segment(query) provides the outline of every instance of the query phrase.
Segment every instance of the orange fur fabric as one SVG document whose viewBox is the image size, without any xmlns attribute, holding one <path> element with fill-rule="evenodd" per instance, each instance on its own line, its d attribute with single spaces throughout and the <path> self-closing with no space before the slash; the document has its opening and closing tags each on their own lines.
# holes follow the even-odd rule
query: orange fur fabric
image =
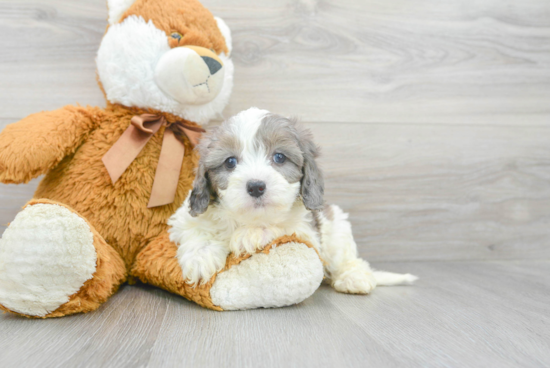
<svg viewBox="0 0 550 368">
<path fill-rule="evenodd" d="M 217 53 L 229 51 L 211 13 L 196 0 L 165 0 L 161 2 L 153 0 L 139 0 L 122 16 L 122 20 L 129 16 L 136 15 L 143 17 L 145 21 L 152 21 L 156 27 L 164 31 L 168 35 L 174 32 L 180 33 L 183 36 L 180 40 L 170 39 L 170 46 L 174 47 L 182 45 L 194 45 L 203 47 L 208 49 L 212 49 Z"/>
<path fill-rule="evenodd" d="M 97 128 L 89 134 L 88 138 L 74 153 L 70 152 L 56 167 L 50 170 L 40 184 L 35 194 L 35 198 L 45 198 L 66 204 L 75 209 L 95 227 L 105 239 L 122 257 L 128 268 L 133 263 L 136 255 L 147 243 L 167 229 L 166 221 L 181 205 L 191 187 L 194 177 L 194 169 L 198 161 L 198 157 L 188 139 L 184 139 L 185 155 L 181 170 L 175 201 L 168 205 L 152 208 L 146 208 L 149 198 L 161 149 L 164 128 L 154 135 L 118 181 L 113 184 L 101 159 L 129 125 L 132 117 L 144 113 L 144 110 L 123 107 L 119 105 L 111 105 L 106 110 L 90 109 L 86 111 L 94 111 Z M 173 116 L 164 114 L 170 123 L 178 119 Z"/>
<path fill-rule="evenodd" d="M 0 135 L 0 177 L 3 183 L 19 183 L 26 182 L 41 174 L 46 173 L 33 198 L 42 202 L 53 201 L 61 203 L 74 210 L 94 227 L 94 231 L 106 249 L 102 249 L 114 262 L 108 262 L 104 267 L 113 269 L 108 272 L 118 272 L 119 262 L 123 262 L 125 270 L 131 267 L 137 254 L 152 240 L 167 230 L 166 221 L 182 203 L 191 187 L 194 177 L 194 170 L 199 158 L 186 137 L 184 141 L 186 151 L 181 170 L 175 201 L 169 205 L 153 208 L 147 207 L 162 143 L 162 130 L 155 134 L 119 180 L 113 184 L 101 159 L 128 126 L 133 115 L 144 114 L 143 110 L 110 104 L 107 109 L 93 108 L 67 107 L 54 111 L 32 115 L 16 124 L 10 125 Z M 47 316 L 57 316 L 96 309 L 107 297 L 101 297 L 96 301 L 92 301 L 90 307 L 72 309 L 68 305 Z M 167 114 L 163 114 L 169 122 L 182 119 Z M 91 287 L 100 287 L 94 282 Z M 119 282 L 114 282 L 112 286 L 118 286 Z"/>
</svg>

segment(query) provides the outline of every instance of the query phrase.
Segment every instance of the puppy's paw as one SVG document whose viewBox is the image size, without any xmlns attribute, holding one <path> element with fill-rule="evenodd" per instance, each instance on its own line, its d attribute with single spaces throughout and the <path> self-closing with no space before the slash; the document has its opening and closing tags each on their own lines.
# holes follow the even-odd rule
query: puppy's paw
<svg viewBox="0 0 550 368">
<path fill-rule="evenodd" d="M 343 293 L 358 294 L 369 294 L 377 285 L 376 280 L 369 267 L 360 263 L 351 266 L 336 275 L 332 277 L 332 286 L 338 291 Z"/>
<path fill-rule="evenodd" d="M 217 245 L 206 244 L 201 246 L 192 246 L 180 247 L 177 255 L 180 266 L 182 270 L 182 274 L 187 283 L 192 285 L 203 284 L 207 283 L 211 278 L 225 266 L 226 260 L 228 253 L 226 249 Z"/>
<path fill-rule="evenodd" d="M 373 275 L 363 272 L 357 270 L 342 275 L 337 279 L 333 281 L 332 286 L 338 291 L 343 293 L 358 294 L 367 294 L 371 292 L 376 286 L 376 281 Z"/>
<path fill-rule="evenodd" d="M 244 253 L 249 254 L 254 254 L 257 250 L 261 250 L 268 244 L 280 235 L 275 233 L 272 229 L 268 229 L 259 227 L 243 227 L 236 230 L 232 235 L 229 246 L 232 253 L 236 255 L 240 255 Z"/>
</svg>

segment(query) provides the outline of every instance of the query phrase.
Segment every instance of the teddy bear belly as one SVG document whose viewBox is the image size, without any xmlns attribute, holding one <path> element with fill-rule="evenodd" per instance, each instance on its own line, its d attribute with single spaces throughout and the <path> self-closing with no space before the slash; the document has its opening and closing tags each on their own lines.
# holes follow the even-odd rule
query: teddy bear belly
<svg viewBox="0 0 550 368">
<path fill-rule="evenodd" d="M 153 208 L 147 208 L 161 146 L 161 141 L 154 136 L 117 182 L 113 185 L 101 159 L 106 149 L 98 149 L 97 145 L 89 141 L 82 145 L 74 155 L 66 157 L 58 166 L 48 172 L 40 184 L 34 196 L 35 199 L 44 198 L 63 203 L 71 207 L 88 220 L 103 237 L 124 259 L 127 267 L 131 267 L 138 252 L 153 239 L 167 229 L 166 220 L 180 207 L 191 188 L 194 177 L 194 168 L 199 158 L 190 150 L 186 150 L 175 200 L 172 204 Z"/>
</svg>

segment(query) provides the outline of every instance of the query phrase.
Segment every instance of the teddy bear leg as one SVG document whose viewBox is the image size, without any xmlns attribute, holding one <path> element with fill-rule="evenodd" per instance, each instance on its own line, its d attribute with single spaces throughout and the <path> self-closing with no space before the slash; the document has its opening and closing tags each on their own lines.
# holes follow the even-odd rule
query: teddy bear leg
<svg viewBox="0 0 550 368">
<path fill-rule="evenodd" d="M 276 241 L 255 254 L 238 257 L 231 255 L 227 259 L 225 268 L 216 275 L 207 283 L 198 285 L 190 285 L 183 279 L 181 269 L 177 259 L 177 246 L 170 241 L 168 234 L 163 234 L 150 243 L 138 256 L 131 274 L 143 281 L 180 295 L 205 307 L 216 310 L 242 310 L 247 309 L 281 307 L 299 303 L 309 297 L 319 286 L 323 278 L 323 264 L 315 250 L 291 237 Z"/>
<path fill-rule="evenodd" d="M 5 231 L 0 241 L 0 309 L 24 316 L 37 318 L 58 317 L 70 314 L 95 310 L 112 295 L 126 278 L 126 270 L 123 260 L 119 255 L 86 220 L 68 206 L 47 199 L 30 200 Z"/>
<path fill-rule="evenodd" d="M 226 310 L 242 310 L 258 308 L 271 308 L 288 306 L 299 303 L 311 296 L 320 285 L 324 277 L 323 265 L 316 251 L 312 248 L 298 241 L 287 241 L 270 246 L 230 267 L 218 274 L 211 288 L 210 293 L 213 303 Z"/>
</svg>

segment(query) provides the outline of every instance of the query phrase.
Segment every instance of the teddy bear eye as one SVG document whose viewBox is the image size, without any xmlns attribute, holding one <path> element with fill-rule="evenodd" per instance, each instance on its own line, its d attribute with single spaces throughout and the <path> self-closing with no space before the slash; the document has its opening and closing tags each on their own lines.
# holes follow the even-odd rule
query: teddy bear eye
<svg viewBox="0 0 550 368">
<path fill-rule="evenodd" d="M 179 42 L 181 40 L 182 36 L 182 34 L 178 32 L 173 32 L 171 35 L 172 38 L 177 40 Z"/>
</svg>

